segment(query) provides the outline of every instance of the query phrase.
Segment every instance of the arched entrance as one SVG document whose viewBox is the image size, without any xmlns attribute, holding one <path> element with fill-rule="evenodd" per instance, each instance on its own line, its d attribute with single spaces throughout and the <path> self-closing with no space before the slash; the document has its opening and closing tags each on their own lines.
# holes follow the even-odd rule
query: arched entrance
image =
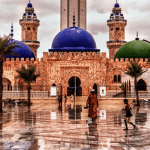
<svg viewBox="0 0 150 150">
<path fill-rule="evenodd" d="M 67 96 L 71 96 L 73 94 L 74 96 L 75 90 L 75 76 L 74 76 L 70 78 L 68 82 L 69 87 L 67 87 Z M 82 87 L 79 85 L 81 85 L 81 81 L 77 76 L 76 78 L 76 96 L 82 96 Z"/>
<path fill-rule="evenodd" d="M 142 79 L 140 79 L 137 84 L 138 86 L 138 90 L 141 91 L 146 91 L 147 89 L 147 87 L 145 81 Z"/>
<path fill-rule="evenodd" d="M 3 91 L 11 91 L 12 89 L 11 85 L 11 81 L 9 79 L 5 78 L 4 77 L 2 82 L 3 86 Z"/>
</svg>

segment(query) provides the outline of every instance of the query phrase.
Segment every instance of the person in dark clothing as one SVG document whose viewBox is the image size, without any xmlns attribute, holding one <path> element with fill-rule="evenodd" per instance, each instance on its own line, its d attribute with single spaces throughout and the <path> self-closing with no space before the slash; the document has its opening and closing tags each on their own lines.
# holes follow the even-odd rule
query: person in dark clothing
<svg viewBox="0 0 150 150">
<path fill-rule="evenodd" d="M 131 121 L 131 116 L 132 116 L 131 112 L 131 108 L 129 104 L 128 105 L 128 100 L 126 99 L 124 99 L 124 104 L 126 104 L 125 109 L 121 109 L 125 111 L 126 111 L 126 115 L 124 120 L 126 128 L 123 130 L 128 130 L 128 128 L 127 123 L 131 124 L 134 128 L 135 130 L 136 126 L 137 125 L 134 125 Z"/>
<path fill-rule="evenodd" d="M 59 103 L 59 107 L 62 107 L 62 95 L 59 95 L 58 98 Z"/>
</svg>

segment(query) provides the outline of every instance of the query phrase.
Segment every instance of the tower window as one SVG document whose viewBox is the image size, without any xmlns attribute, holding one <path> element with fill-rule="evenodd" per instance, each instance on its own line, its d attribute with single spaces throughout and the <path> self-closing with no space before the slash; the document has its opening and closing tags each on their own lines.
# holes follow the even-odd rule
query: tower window
<svg viewBox="0 0 150 150">
<path fill-rule="evenodd" d="M 122 28 L 122 31 L 124 31 L 124 28 Z"/>
<path fill-rule="evenodd" d="M 33 30 L 36 31 L 36 28 L 34 26 Z"/>
<path fill-rule="evenodd" d="M 113 28 L 111 28 L 111 31 L 113 31 Z"/>
<path fill-rule="evenodd" d="M 117 81 L 117 75 L 114 75 L 114 83 L 118 82 Z"/>
<path fill-rule="evenodd" d="M 121 83 L 121 77 L 122 76 L 118 75 L 118 82 Z"/>
<path fill-rule="evenodd" d="M 116 30 L 119 30 L 119 28 L 116 28 Z"/>
<path fill-rule="evenodd" d="M 30 30 L 30 27 L 27 27 L 27 30 Z"/>
<path fill-rule="evenodd" d="M 65 12 L 65 9 L 64 10 Z"/>
</svg>

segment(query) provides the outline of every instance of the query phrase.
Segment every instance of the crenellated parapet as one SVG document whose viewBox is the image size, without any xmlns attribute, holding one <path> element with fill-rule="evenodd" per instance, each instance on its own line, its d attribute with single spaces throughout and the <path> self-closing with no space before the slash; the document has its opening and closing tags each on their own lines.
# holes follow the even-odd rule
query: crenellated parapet
<svg viewBox="0 0 150 150">
<path fill-rule="evenodd" d="M 97 60 L 101 58 L 102 57 L 106 58 L 106 52 L 101 52 L 103 53 L 97 52 L 82 52 L 84 53 L 78 52 L 50 52 L 48 53 L 43 53 L 43 59 L 46 60 L 46 58 L 50 60 Z"/>
<path fill-rule="evenodd" d="M 123 59 L 125 58 L 119 58 L 121 59 L 117 58 L 116 58 L 115 57 L 114 62 L 127 62 L 131 61 L 142 62 L 148 62 L 148 58 L 127 58 Z"/>
</svg>

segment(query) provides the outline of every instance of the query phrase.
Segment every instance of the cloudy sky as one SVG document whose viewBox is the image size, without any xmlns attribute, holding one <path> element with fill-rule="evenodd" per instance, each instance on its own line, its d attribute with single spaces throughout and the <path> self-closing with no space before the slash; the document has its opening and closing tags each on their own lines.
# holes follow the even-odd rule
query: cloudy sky
<svg viewBox="0 0 150 150">
<path fill-rule="evenodd" d="M 60 31 L 60 0 L 31 0 L 31 4 L 32 3 L 38 18 L 40 21 L 40 25 L 38 33 L 38 41 L 40 41 L 40 46 L 38 50 L 38 56 L 39 58 L 43 57 L 43 52 L 47 52 L 51 47 L 52 42 L 57 33 Z M 122 9 L 122 13 L 124 14 L 125 20 L 127 20 L 127 24 L 125 34 L 125 40 L 130 41 L 135 39 L 137 30 L 139 32 L 139 36 L 140 40 L 145 39 L 150 41 L 150 1 L 146 0 L 118 0 L 119 5 Z M 87 0 L 87 29 L 93 36 L 97 44 L 97 48 L 101 50 L 101 52 L 106 52 L 109 58 L 109 52 L 106 43 L 109 39 L 109 34 L 108 32 L 107 21 L 117 0 Z M 10 33 L 10 27 L 12 22 L 14 25 L 14 39 L 21 40 L 21 28 L 19 24 L 19 19 L 21 19 L 29 0 L 0 0 L 0 36 L 7 35 Z"/>
</svg>

